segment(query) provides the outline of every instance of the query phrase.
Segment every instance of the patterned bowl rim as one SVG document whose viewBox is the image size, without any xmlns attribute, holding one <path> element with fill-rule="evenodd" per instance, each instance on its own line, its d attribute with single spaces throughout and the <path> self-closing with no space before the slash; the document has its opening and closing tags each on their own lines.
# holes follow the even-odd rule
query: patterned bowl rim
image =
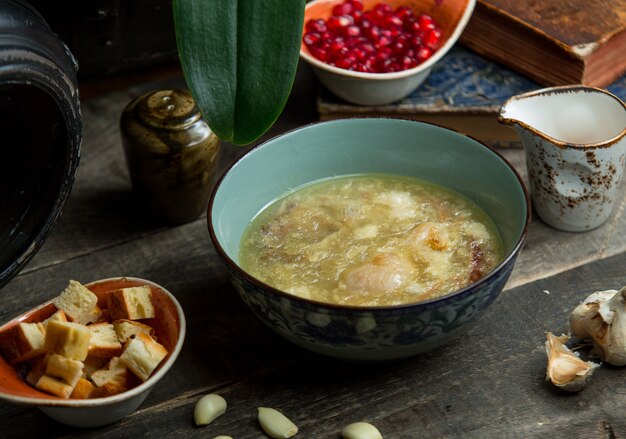
<svg viewBox="0 0 626 439">
<path fill-rule="evenodd" d="M 489 284 L 510 262 L 516 258 L 526 239 L 531 218 L 530 197 L 521 177 L 517 171 L 506 158 L 483 142 L 474 137 L 453 129 L 433 123 L 400 119 L 389 117 L 364 117 L 360 118 L 350 118 L 366 121 L 381 121 L 385 120 L 409 124 L 421 124 L 456 133 L 472 140 L 487 150 L 506 165 L 515 177 L 524 194 L 526 213 L 523 229 L 514 247 L 499 264 L 480 280 L 465 287 L 442 296 L 422 301 L 395 305 L 379 306 L 361 306 L 334 304 L 299 297 L 280 290 L 250 275 L 228 256 L 218 240 L 213 226 L 212 215 L 215 198 L 224 180 L 231 170 L 252 153 L 259 149 L 270 147 L 274 140 L 286 135 L 309 129 L 315 126 L 341 124 L 347 120 L 336 120 L 310 123 L 284 132 L 267 140 L 252 148 L 232 163 L 219 179 L 215 185 L 208 204 L 207 223 L 210 236 L 215 248 L 222 259 L 231 269 L 235 273 L 263 290 L 269 295 L 275 295 L 291 301 L 323 308 L 348 311 L 368 311 L 379 310 L 394 311 L 406 309 L 431 309 L 435 305 L 440 305 L 461 299 L 474 293 L 481 287 Z"/>
</svg>

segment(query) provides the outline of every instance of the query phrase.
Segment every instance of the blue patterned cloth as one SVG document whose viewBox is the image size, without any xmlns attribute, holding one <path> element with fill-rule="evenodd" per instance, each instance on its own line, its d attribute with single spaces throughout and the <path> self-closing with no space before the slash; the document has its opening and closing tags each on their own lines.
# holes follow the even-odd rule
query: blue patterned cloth
<svg viewBox="0 0 626 439">
<path fill-rule="evenodd" d="M 545 87 L 501 65 L 484 58 L 474 52 L 460 46 L 456 46 L 437 63 L 424 83 L 405 99 L 386 106 L 376 107 L 377 111 L 383 111 L 387 108 L 402 112 L 421 111 L 482 111 L 489 112 L 496 111 L 505 100 L 514 95 Z M 326 108 L 328 112 L 332 112 L 334 107 L 341 107 L 340 111 L 349 111 L 349 107 L 357 107 L 334 96 L 326 90 L 321 90 L 318 105 Z M 606 88 L 622 99 L 626 100 L 626 75 L 623 75 L 620 79 Z"/>
</svg>

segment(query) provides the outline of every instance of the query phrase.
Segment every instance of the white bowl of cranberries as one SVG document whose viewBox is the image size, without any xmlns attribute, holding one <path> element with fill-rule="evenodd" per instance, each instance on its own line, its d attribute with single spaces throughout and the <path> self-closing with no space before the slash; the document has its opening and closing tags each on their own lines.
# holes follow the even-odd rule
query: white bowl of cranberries
<svg viewBox="0 0 626 439">
<path fill-rule="evenodd" d="M 390 103 L 406 97 L 424 81 L 437 61 L 443 57 L 459 38 L 473 11 L 476 0 L 313 0 L 306 5 L 300 56 L 311 65 L 322 83 L 337 96 L 349 102 L 362 105 L 381 105 Z"/>
</svg>

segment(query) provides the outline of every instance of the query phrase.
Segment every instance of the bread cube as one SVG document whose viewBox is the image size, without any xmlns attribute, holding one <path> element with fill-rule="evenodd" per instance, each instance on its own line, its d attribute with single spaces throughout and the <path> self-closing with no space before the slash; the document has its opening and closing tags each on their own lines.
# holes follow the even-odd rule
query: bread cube
<svg viewBox="0 0 626 439">
<path fill-rule="evenodd" d="M 86 324 L 95 323 L 93 322 L 99 323 L 101 322 L 103 311 L 97 304 L 88 314 L 84 319 L 88 322 L 84 324 Z"/>
<path fill-rule="evenodd" d="M 20 363 L 45 353 L 44 344 L 46 332 L 44 326 L 40 323 L 25 323 L 21 322 L 0 334 L 0 351 L 7 362 L 14 364 Z"/>
<path fill-rule="evenodd" d="M 113 325 L 118 338 L 121 343 L 125 343 L 130 337 L 139 333 L 143 333 L 151 336 L 154 334 L 154 330 L 152 327 L 136 321 L 125 319 L 122 319 L 113 321 Z"/>
<path fill-rule="evenodd" d="M 47 325 L 50 321 L 56 320 L 54 321 L 61 321 L 66 322 L 68 321 L 67 317 L 64 312 L 65 311 L 59 310 L 58 310 L 48 318 L 41 322 L 45 328 Z"/>
<path fill-rule="evenodd" d="M 111 318 L 108 309 L 101 309 L 97 305 L 96 309 L 100 312 L 100 315 L 97 320 L 92 323 L 112 323 L 112 319 Z"/>
<path fill-rule="evenodd" d="M 155 318 L 155 311 L 152 302 L 151 288 L 146 285 L 144 286 L 125 288 L 109 292 L 107 296 L 108 309 L 113 320 L 124 319 L 136 320 L 140 319 Z"/>
<path fill-rule="evenodd" d="M 37 381 L 36 387 L 39 389 L 63 398 L 69 398 L 75 387 L 82 375 L 83 365 L 81 361 L 74 360 L 57 354 L 54 354 L 49 357 L 44 375 Z"/>
<path fill-rule="evenodd" d="M 95 398 L 103 396 L 102 390 L 96 387 L 93 383 L 88 380 L 84 378 L 80 378 L 77 383 L 72 393 L 71 392 L 70 398 L 77 399 L 84 399 Z"/>
<path fill-rule="evenodd" d="M 30 366 L 31 366 L 29 371 L 25 378 L 28 383 L 35 387 L 38 381 L 45 373 L 47 366 L 48 361 L 51 354 L 38 356 L 31 361 Z"/>
<path fill-rule="evenodd" d="M 90 378 L 93 373 L 98 370 L 104 367 L 106 363 L 110 360 L 108 358 L 92 356 L 93 355 L 88 355 L 86 359 L 83 361 L 84 365 L 83 372 L 83 378 Z"/>
<path fill-rule="evenodd" d="M 102 391 L 104 395 L 114 395 L 126 391 L 131 387 L 130 382 L 129 370 L 125 364 L 121 362 L 119 357 L 113 357 L 109 363 L 106 369 L 100 369 L 91 374 L 91 378 L 95 385 Z"/>
<path fill-rule="evenodd" d="M 56 307 L 65 313 L 70 321 L 86 325 L 97 320 L 100 314 L 94 311 L 97 305 L 97 296 L 79 282 L 74 280 L 70 280 L 69 284 L 66 288 L 53 302 Z"/>
<path fill-rule="evenodd" d="M 36 385 L 38 389 L 65 399 L 69 398 L 73 390 L 73 388 L 59 380 L 53 378 L 46 375 L 41 376 Z"/>
<path fill-rule="evenodd" d="M 44 349 L 48 352 L 58 354 L 71 359 L 83 361 L 87 357 L 91 332 L 86 326 L 77 323 L 57 321 L 50 321 L 48 324 L 45 339 Z"/>
<path fill-rule="evenodd" d="M 143 333 L 138 333 L 135 337 L 128 340 L 120 357 L 120 360 L 127 365 L 130 370 L 143 381 L 146 381 L 159 364 L 166 356 L 168 352 L 164 347 L 149 336 Z"/>
<path fill-rule="evenodd" d="M 120 355 L 122 351 L 122 345 L 119 341 L 113 324 L 109 323 L 100 323 L 87 326 L 90 332 L 88 355 L 96 357 L 102 357 L 109 358 Z"/>
</svg>

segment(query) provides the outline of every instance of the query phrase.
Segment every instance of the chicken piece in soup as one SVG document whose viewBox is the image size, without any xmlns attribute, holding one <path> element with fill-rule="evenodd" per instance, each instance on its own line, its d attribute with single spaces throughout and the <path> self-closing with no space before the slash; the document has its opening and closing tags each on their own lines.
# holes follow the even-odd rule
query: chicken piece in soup
<svg viewBox="0 0 626 439">
<path fill-rule="evenodd" d="M 492 221 L 482 209 L 464 197 L 445 188 L 425 181 L 406 177 L 382 175 L 365 175 L 335 178 L 314 183 L 293 191 L 269 205 L 253 219 L 242 239 L 239 257 L 241 267 L 258 279 L 276 288 L 300 297 L 322 302 L 355 306 L 381 306 L 411 303 L 434 298 L 460 289 L 482 278 L 502 261 L 502 247 L 499 234 Z"/>
</svg>

